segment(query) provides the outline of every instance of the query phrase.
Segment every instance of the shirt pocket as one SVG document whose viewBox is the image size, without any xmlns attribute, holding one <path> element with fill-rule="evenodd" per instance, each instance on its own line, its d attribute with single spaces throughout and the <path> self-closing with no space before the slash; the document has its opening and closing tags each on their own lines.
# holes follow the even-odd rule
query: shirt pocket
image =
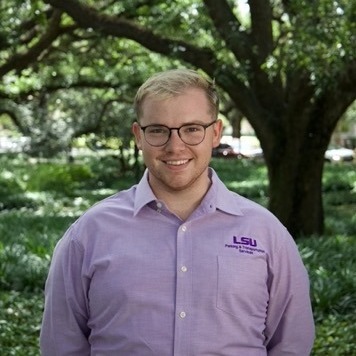
<svg viewBox="0 0 356 356">
<path fill-rule="evenodd" d="M 264 255 L 237 255 L 235 256 L 218 256 L 218 275 L 217 298 L 217 308 L 233 316 L 241 318 L 245 317 L 248 318 L 255 317 L 264 321 L 266 315 L 269 297 L 267 282 L 267 264 Z"/>
</svg>

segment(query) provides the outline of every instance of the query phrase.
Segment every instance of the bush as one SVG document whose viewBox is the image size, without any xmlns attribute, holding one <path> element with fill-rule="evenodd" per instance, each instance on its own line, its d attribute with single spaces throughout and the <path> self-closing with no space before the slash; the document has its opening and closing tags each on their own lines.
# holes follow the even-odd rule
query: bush
<svg viewBox="0 0 356 356">
<path fill-rule="evenodd" d="M 356 269 L 356 262 L 354 258 L 356 251 L 356 241 L 354 237 L 340 236 L 334 236 L 330 237 L 319 237 L 309 238 L 298 241 L 299 250 L 309 274 L 311 282 L 311 293 L 314 312 L 318 321 L 323 320 L 326 315 L 333 314 L 347 314 L 352 310 L 356 311 L 356 295 L 352 292 L 356 286 L 356 275 L 354 272 Z"/>
<path fill-rule="evenodd" d="M 39 333 L 43 307 L 43 297 L 42 293 L 32 294 L 12 291 L 10 292 L 0 292 L 0 335 L 1 355 L 6 356 L 39 356 L 38 337 Z"/>
<path fill-rule="evenodd" d="M 353 165 L 327 165 L 324 170 L 322 181 L 323 183 L 323 192 L 340 192 L 345 191 L 345 192 L 349 191 L 356 190 L 356 172 Z"/>
<path fill-rule="evenodd" d="M 2 170 L 0 173 L 0 198 L 2 199 L 7 196 L 22 193 L 24 192 L 24 188 L 23 186 L 16 175 L 6 170 Z"/>
<path fill-rule="evenodd" d="M 249 160 L 233 160 L 213 159 L 212 166 L 215 170 L 219 172 L 219 176 L 230 190 L 234 191 L 243 196 L 256 201 L 265 206 L 267 205 L 268 195 L 268 184 L 266 167 L 257 162 Z"/>
<path fill-rule="evenodd" d="M 356 261 L 354 257 L 356 253 L 356 241 L 355 236 L 336 235 L 327 237 L 315 237 L 298 240 L 299 249 L 309 274 L 311 286 L 311 296 L 316 325 L 316 339 L 312 355 L 342 355 L 347 356 L 352 354 L 352 350 L 356 347 L 354 336 L 356 332 L 356 297 L 355 293 L 356 287 Z"/>
<path fill-rule="evenodd" d="M 90 169 L 87 165 L 67 164 L 61 164 L 45 163 L 37 166 L 35 171 L 31 171 L 27 184 L 27 189 L 31 191 L 48 191 L 68 195 L 73 195 L 74 190 L 84 185 L 94 177 Z"/>
<path fill-rule="evenodd" d="M 4 290 L 23 291 L 30 292 L 41 291 L 43 288 L 49 265 L 49 259 L 42 258 L 39 256 L 29 251 L 21 244 L 15 244 L 11 245 L 0 245 L 0 289 Z"/>
<path fill-rule="evenodd" d="M 316 338 L 313 349 L 312 356 L 326 356 L 330 355 L 341 356 L 348 356 L 355 355 L 356 346 L 354 337 L 356 334 L 356 315 L 349 313 L 345 315 L 334 314 L 326 315 L 323 320 L 319 321 L 316 326 Z"/>
<path fill-rule="evenodd" d="M 37 206 L 35 202 L 31 198 L 27 197 L 24 189 L 25 183 L 15 174 L 5 169 L 0 172 L 0 210 L 19 209 L 24 207 L 29 208 L 36 208 Z"/>
</svg>

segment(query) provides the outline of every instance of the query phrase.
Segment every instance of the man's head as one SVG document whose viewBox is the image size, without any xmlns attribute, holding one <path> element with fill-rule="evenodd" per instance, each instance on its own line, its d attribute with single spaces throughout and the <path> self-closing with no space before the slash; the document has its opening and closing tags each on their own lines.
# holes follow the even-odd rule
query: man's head
<svg viewBox="0 0 356 356">
<path fill-rule="evenodd" d="M 156 194 L 163 191 L 170 192 L 184 191 L 195 192 L 205 192 L 209 185 L 208 168 L 213 148 L 219 144 L 222 128 L 222 121 L 217 119 L 218 111 L 218 97 L 213 83 L 191 70 L 179 69 L 159 73 L 148 79 L 139 89 L 135 99 L 135 106 L 138 122 L 134 123 L 132 128 L 135 136 L 137 147 L 142 150 L 143 158 L 149 172 L 149 181 Z"/>
</svg>

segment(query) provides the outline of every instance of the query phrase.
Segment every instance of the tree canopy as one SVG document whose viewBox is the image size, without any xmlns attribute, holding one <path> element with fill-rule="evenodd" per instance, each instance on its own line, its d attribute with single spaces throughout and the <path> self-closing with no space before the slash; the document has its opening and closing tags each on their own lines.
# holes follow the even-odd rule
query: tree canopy
<svg viewBox="0 0 356 356">
<path fill-rule="evenodd" d="M 269 207 L 294 234 L 322 233 L 323 227 L 323 211 L 321 193 L 321 180 L 324 162 L 323 157 L 333 131 L 342 116 L 355 99 L 356 62 L 355 57 L 355 3 L 347 0 L 320 0 L 311 2 L 304 0 L 251 0 L 247 1 L 217 0 L 177 0 L 168 2 L 163 0 L 101 1 L 58 0 L 28 1 L 10 0 L 0 6 L 0 76 L 2 80 L 0 87 L 1 113 L 7 113 L 23 132 L 48 142 L 49 132 L 54 136 L 57 144 L 86 132 L 95 132 L 106 135 L 121 135 L 127 131 L 133 119 L 130 103 L 137 86 L 154 71 L 185 65 L 200 70 L 215 80 L 224 98 L 244 115 L 253 127 L 262 146 L 269 174 L 270 192 Z"/>
</svg>

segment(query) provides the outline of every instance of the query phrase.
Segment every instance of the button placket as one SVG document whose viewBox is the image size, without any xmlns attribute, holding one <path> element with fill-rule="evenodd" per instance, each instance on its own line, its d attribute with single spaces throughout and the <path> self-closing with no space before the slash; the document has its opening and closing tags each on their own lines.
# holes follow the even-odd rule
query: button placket
<svg viewBox="0 0 356 356">
<path fill-rule="evenodd" d="M 189 223 L 185 223 L 179 227 L 177 231 L 177 255 L 176 266 L 177 270 L 176 289 L 176 315 L 175 332 L 174 355 L 187 355 L 187 348 L 190 343 L 191 332 L 190 327 L 190 307 L 192 304 L 192 289 L 191 272 L 189 266 L 191 266 L 192 250 L 192 243 L 190 233 L 190 227 Z"/>
</svg>

